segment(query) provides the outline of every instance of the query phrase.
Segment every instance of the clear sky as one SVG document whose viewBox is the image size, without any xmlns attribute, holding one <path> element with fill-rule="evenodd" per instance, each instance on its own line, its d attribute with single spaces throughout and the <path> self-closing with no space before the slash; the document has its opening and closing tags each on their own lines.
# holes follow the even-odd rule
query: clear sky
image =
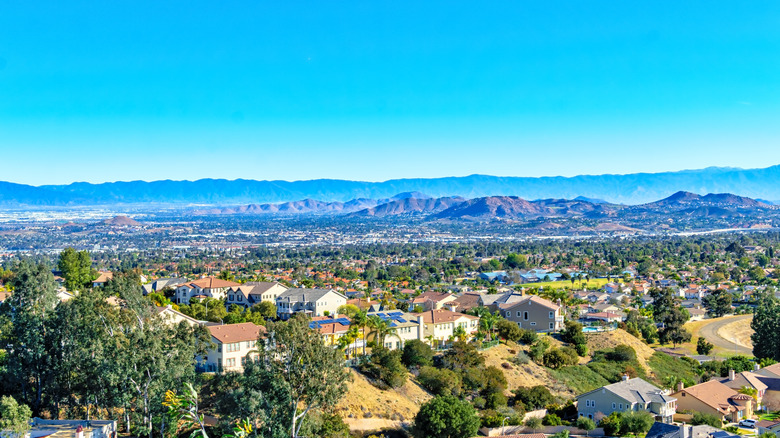
<svg viewBox="0 0 780 438">
<path fill-rule="evenodd" d="M 450 1 L 149 1 L 0 1 L 0 180 L 40 185 L 86 181 L 222 178 L 285 179 L 337 178 L 376 181 L 396 178 L 483 174 L 525 176 L 650 172 L 719 166 L 764 167 L 780 163 L 780 1 L 767 1 Z"/>
</svg>

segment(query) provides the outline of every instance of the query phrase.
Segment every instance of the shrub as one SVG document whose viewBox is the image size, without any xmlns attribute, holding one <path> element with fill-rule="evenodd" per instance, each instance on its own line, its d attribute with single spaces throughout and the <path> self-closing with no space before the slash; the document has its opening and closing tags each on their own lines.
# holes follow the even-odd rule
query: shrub
<svg viewBox="0 0 780 438">
<path fill-rule="evenodd" d="M 563 347 L 565 348 L 553 349 L 543 354 L 543 361 L 544 365 L 553 369 L 557 369 L 566 366 L 575 365 L 578 361 L 576 352 L 572 349 L 567 347 Z"/>
<path fill-rule="evenodd" d="M 712 414 L 699 412 L 698 411 L 693 413 L 691 420 L 691 425 L 707 425 L 718 428 L 722 427 L 722 421 L 716 416 Z"/>
<path fill-rule="evenodd" d="M 452 396 L 436 397 L 422 405 L 415 418 L 413 429 L 414 436 L 422 436 L 432 438 L 468 438 L 476 435 L 480 424 L 480 420 L 473 406 Z"/>
<path fill-rule="evenodd" d="M 610 436 L 619 436 L 622 426 L 622 415 L 618 412 L 614 412 L 611 414 L 601 419 L 599 423 L 599 427 L 603 428 L 605 435 Z"/>
<path fill-rule="evenodd" d="M 430 346 L 419 340 L 414 339 L 406 342 L 404 346 L 402 357 L 403 363 L 408 367 L 432 365 L 433 363 L 433 357 L 434 353 Z"/>
<path fill-rule="evenodd" d="M 611 350 L 606 353 L 607 360 L 619 362 L 626 362 L 636 360 L 636 351 L 631 347 L 627 345 L 618 345 Z"/>
<path fill-rule="evenodd" d="M 536 417 L 530 417 L 525 421 L 524 425 L 529 428 L 533 430 L 538 430 L 542 429 L 543 425 L 542 421 L 540 418 Z"/>
<path fill-rule="evenodd" d="M 529 345 L 535 343 L 539 339 L 538 335 L 535 331 L 528 329 L 520 329 L 520 336 L 518 339 L 518 341 L 524 344 Z"/>
<path fill-rule="evenodd" d="M 584 356 L 587 354 L 588 350 L 587 344 L 575 344 L 575 349 L 578 355 L 580 356 Z"/>
<path fill-rule="evenodd" d="M 425 366 L 420 369 L 417 381 L 425 388 L 435 395 L 453 395 L 458 396 L 461 392 L 461 379 L 458 374 L 448 369 L 440 369 L 430 366 Z"/>
<path fill-rule="evenodd" d="M 715 345 L 705 340 L 707 339 L 702 337 L 698 337 L 696 349 L 698 354 L 703 355 L 707 355 L 711 352 Z"/>
<path fill-rule="evenodd" d="M 365 374 L 387 385 L 388 387 L 395 388 L 402 386 L 406 381 L 407 375 L 407 371 L 401 360 L 401 350 L 391 350 L 381 347 L 377 347 L 373 349 L 370 360 L 360 366 L 360 370 Z"/>
<path fill-rule="evenodd" d="M 496 325 L 496 329 L 500 337 L 501 337 L 509 341 L 515 342 L 519 340 L 522 334 L 520 328 L 517 324 L 505 319 L 501 319 Z"/>
<path fill-rule="evenodd" d="M 561 418 L 557 415 L 553 413 L 551 413 L 544 416 L 543 420 L 543 424 L 547 426 L 558 426 L 562 424 L 562 422 Z"/>
<path fill-rule="evenodd" d="M 528 354 L 531 359 L 538 363 L 542 362 L 544 354 L 548 349 L 550 345 L 549 340 L 541 338 L 534 343 L 529 350 Z"/>
<path fill-rule="evenodd" d="M 515 405 L 520 404 L 526 409 L 533 410 L 541 409 L 555 401 L 555 399 L 547 387 L 541 385 L 531 387 L 521 387 L 513 391 L 514 395 L 514 401 Z"/>
<path fill-rule="evenodd" d="M 587 433 L 595 429 L 596 426 L 594 421 L 591 419 L 585 416 L 577 418 L 576 423 L 575 423 L 577 428 L 583 430 Z"/>
<path fill-rule="evenodd" d="M 485 406 L 490 409 L 496 409 L 503 406 L 507 406 L 507 397 L 501 392 L 489 392 L 485 397 Z"/>
<path fill-rule="evenodd" d="M 530 358 L 529 357 L 524 351 L 520 351 L 515 356 L 510 359 L 510 361 L 517 365 L 524 365 L 529 363 L 530 362 Z"/>
</svg>

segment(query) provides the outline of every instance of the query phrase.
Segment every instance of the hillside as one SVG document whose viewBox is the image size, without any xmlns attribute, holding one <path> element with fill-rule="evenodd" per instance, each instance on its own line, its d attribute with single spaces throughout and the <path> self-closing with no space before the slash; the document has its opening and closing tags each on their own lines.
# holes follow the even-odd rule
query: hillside
<svg viewBox="0 0 780 438">
<path fill-rule="evenodd" d="M 414 382 L 411 375 L 404 386 L 397 389 L 381 390 L 372 385 L 365 376 L 350 368 L 352 380 L 348 385 L 348 396 L 344 397 L 336 407 L 336 411 L 345 419 L 378 418 L 399 421 L 408 421 L 412 419 L 419 409 L 421 404 L 432 398 L 430 394 Z"/>
<path fill-rule="evenodd" d="M 135 220 L 126 216 L 118 216 L 104 220 L 101 222 L 105 225 L 116 226 L 126 226 L 137 227 L 142 225 Z"/>
<path fill-rule="evenodd" d="M 555 215 L 554 210 L 538 203 L 533 203 L 521 198 L 513 196 L 494 196 L 472 199 L 455 205 L 433 216 L 434 218 L 439 219 L 482 220 L 498 218 L 505 219 L 519 219 Z"/>
<path fill-rule="evenodd" d="M 415 214 L 429 214 L 439 212 L 447 209 L 455 205 L 465 202 L 465 198 L 455 197 L 434 198 L 408 198 L 396 200 L 371 208 L 365 209 L 351 214 L 354 216 L 361 216 L 382 217 Z"/>
</svg>

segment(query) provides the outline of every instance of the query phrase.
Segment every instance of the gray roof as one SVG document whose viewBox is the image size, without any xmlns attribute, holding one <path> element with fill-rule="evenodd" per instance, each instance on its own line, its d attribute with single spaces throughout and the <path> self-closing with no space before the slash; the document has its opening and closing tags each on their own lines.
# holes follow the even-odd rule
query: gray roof
<svg viewBox="0 0 780 438">
<path fill-rule="evenodd" d="M 261 294 L 267 291 L 273 287 L 277 285 L 285 287 L 279 283 L 275 282 L 247 282 L 239 286 L 232 288 L 235 290 L 239 290 L 246 295 L 253 294 Z"/>
<path fill-rule="evenodd" d="M 687 427 L 689 433 L 686 435 L 691 438 L 724 438 L 738 436 L 708 425 L 700 425 L 694 426 L 684 425 L 680 426 L 656 422 L 647 433 L 646 438 L 682 438 L 681 427 Z"/>
<path fill-rule="evenodd" d="M 291 288 L 281 293 L 277 298 L 277 300 L 287 300 L 291 302 L 313 302 L 332 292 L 346 299 L 345 296 L 332 289 L 296 288 Z"/>
<path fill-rule="evenodd" d="M 676 400 L 676 398 L 667 395 L 659 388 L 647 382 L 640 378 L 633 378 L 608 385 L 590 392 L 588 394 L 598 391 L 605 390 L 609 391 L 629 402 L 634 403 L 660 403 L 664 404 L 668 402 Z"/>
</svg>

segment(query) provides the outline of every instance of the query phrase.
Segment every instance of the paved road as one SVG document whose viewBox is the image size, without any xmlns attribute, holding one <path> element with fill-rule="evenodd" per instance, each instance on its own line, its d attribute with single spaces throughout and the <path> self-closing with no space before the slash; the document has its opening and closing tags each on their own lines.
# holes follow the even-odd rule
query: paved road
<svg viewBox="0 0 780 438">
<path fill-rule="evenodd" d="M 734 316 L 715 319 L 700 328 L 699 335 L 703 337 L 716 346 L 724 349 L 730 352 L 735 352 L 744 355 L 752 356 L 752 349 L 736 344 L 731 340 L 722 337 L 717 333 L 722 327 L 730 323 L 744 319 L 752 318 L 752 315 L 740 315 L 738 316 Z"/>
</svg>

